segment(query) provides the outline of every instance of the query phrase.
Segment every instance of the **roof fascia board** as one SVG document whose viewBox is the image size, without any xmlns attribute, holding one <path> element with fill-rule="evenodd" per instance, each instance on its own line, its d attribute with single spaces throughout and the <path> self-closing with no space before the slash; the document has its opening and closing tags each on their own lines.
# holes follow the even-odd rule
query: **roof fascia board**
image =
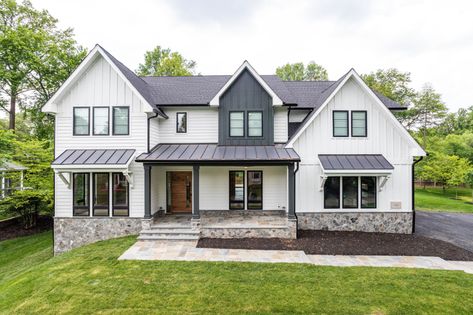
<svg viewBox="0 0 473 315">
<path fill-rule="evenodd" d="M 208 105 L 213 106 L 219 106 L 220 98 L 223 94 L 232 84 L 245 69 L 247 69 L 272 98 L 273 106 L 279 106 L 283 105 L 283 102 L 277 95 L 262 78 L 249 63 L 248 61 L 244 61 L 244 62 L 237 70 L 233 75 L 217 93 Z"/>
<path fill-rule="evenodd" d="M 375 94 L 364 82 L 354 69 L 351 69 L 348 74 L 332 93 L 319 108 L 317 111 L 313 112 L 311 117 L 306 121 L 304 125 L 288 143 L 285 147 L 292 148 L 294 143 L 313 121 L 326 106 L 346 83 L 350 78 L 354 78 L 361 88 L 368 93 L 371 97 L 385 112 L 388 116 L 392 120 L 394 124 L 413 146 L 413 150 L 410 152 L 414 156 L 424 156 L 427 154 L 423 149 L 395 117 L 390 111 Z"/>
</svg>

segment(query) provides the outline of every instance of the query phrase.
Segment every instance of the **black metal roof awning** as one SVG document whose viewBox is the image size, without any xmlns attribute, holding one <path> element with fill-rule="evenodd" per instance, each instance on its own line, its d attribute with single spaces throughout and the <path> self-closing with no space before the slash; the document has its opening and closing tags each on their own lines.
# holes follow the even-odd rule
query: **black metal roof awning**
<svg viewBox="0 0 473 315">
<path fill-rule="evenodd" d="M 127 167 L 132 160 L 135 150 L 133 149 L 67 149 L 52 162 L 52 168 L 56 169 L 67 168 L 77 168 L 82 167 L 86 168 L 93 167 L 91 168 L 100 167 L 106 168 L 115 167 Z"/>
<path fill-rule="evenodd" d="M 286 148 L 282 145 L 264 146 L 249 145 L 245 146 L 220 146 L 216 144 L 158 144 L 151 152 L 142 154 L 136 158 L 136 162 L 165 164 L 168 163 L 174 163 L 223 164 L 251 163 L 256 164 L 288 164 L 300 161 L 300 157 L 293 148 Z"/>
<path fill-rule="evenodd" d="M 318 157 L 321 163 L 324 173 L 391 173 L 394 168 L 392 164 L 381 154 L 319 154 Z"/>
</svg>

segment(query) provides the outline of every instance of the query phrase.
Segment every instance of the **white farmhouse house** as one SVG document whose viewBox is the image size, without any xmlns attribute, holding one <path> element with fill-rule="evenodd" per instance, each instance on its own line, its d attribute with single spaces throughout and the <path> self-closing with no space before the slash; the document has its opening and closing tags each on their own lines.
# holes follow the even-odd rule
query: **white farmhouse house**
<svg viewBox="0 0 473 315">
<path fill-rule="evenodd" d="M 42 111 L 55 114 L 55 160 L 52 164 L 55 174 L 55 252 L 62 252 L 93 241 L 130 234 L 140 234 L 139 239 L 194 239 L 200 237 L 220 237 L 224 238 L 261 237 L 296 238 L 298 229 L 348 230 L 370 232 L 411 233 L 414 225 L 413 198 L 413 162 L 426 153 L 396 119 L 392 112 L 406 108 L 370 89 L 353 69 L 336 81 L 289 82 L 272 75 L 261 75 L 246 61 L 231 75 L 172 77 L 138 77 L 98 44 L 44 107 Z"/>
</svg>

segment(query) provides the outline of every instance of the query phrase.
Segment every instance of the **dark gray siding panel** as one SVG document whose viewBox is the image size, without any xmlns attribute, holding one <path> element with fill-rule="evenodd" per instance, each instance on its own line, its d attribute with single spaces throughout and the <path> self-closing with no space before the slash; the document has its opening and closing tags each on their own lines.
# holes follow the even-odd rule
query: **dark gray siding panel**
<svg viewBox="0 0 473 315">
<path fill-rule="evenodd" d="M 272 98 L 264 89 L 252 75 L 249 71 L 244 70 L 234 82 L 220 98 L 219 113 L 219 145 L 274 145 L 274 140 L 273 123 L 274 123 L 272 103 Z M 245 137 L 229 137 L 229 113 L 232 111 L 245 111 Z M 247 118 L 248 111 L 263 111 L 263 137 L 248 137 L 247 132 L 248 123 Z"/>
</svg>

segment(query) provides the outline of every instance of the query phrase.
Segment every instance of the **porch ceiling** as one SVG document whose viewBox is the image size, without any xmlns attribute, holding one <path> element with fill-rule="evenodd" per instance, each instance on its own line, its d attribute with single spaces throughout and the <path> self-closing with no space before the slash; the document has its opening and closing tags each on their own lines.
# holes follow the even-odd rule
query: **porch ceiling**
<svg viewBox="0 0 473 315">
<path fill-rule="evenodd" d="M 136 159 L 137 162 L 150 163 L 194 163 L 205 164 L 220 163 L 222 164 L 236 162 L 266 163 L 270 164 L 272 163 L 287 164 L 300 161 L 300 157 L 293 148 L 285 148 L 281 145 L 267 146 L 220 146 L 216 144 L 159 144 L 150 152 L 139 155 Z"/>
</svg>

